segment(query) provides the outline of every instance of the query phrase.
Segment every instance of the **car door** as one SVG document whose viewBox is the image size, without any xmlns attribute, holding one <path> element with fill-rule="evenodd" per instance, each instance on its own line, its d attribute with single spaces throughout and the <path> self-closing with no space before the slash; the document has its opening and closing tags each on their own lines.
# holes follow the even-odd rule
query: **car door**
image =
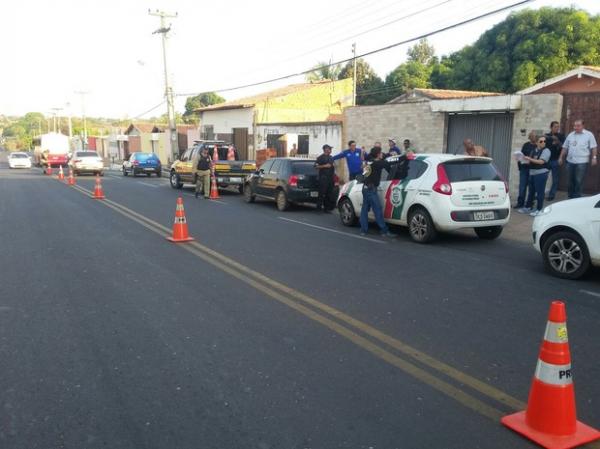
<svg viewBox="0 0 600 449">
<path fill-rule="evenodd" d="M 407 212 L 410 206 L 414 202 L 420 183 L 421 185 L 423 175 L 426 171 L 428 166 L 424 161 L 415 159 L 401 159 L 393 164 L 389 175 L 389 179 L 382 203 L 384 211 L 384 218 L 388 221 L 395 224 L 402 224 L 406 223 Z"/>
<path fill-rule="evenodd" d="M 260 195 L 264 195 L 266 191 L 265 186 L 264 188 L 264 183 L 266 176 L 271 168 L 273 164 L 273 160 L 267 160 L 257 171 L 254 189 L 256 194 Z"/>
<path fill-rule="evenodd" d="M 275 198 L 277 186 L 284 170 L 284 161 L 280 159 L 274 159 L 271 167 L 268 173 L 265 173 L 265 178 L 264 176 L 263 183 L 264 195 L 271 198 Z"/>
</svg>

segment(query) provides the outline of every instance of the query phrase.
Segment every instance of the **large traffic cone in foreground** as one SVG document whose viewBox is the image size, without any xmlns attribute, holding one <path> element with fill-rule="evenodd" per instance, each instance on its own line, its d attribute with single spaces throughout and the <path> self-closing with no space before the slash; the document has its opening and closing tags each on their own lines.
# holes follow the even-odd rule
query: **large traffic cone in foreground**
<svg viewBox="0 0 600 449">
<path fill-rule="evenodd" d="M 213 166 L 211 170 L 211 186 L 209 199 L 219 199 L 220 197 L 218 189 L 214 165 Z"/>
<path fill-rule="evenodd" d="M 63 169 L 61 164 L 60 166 L 58 176 L 58 180 L 61 181 L 63 181 L 65 177 L 64 178 L 64 174 Z"/>
<path fill-rule="evenodd" d="M 75 178 L 74 178 L 72 170 L 69 167 L 68 185 L 70 186 L 74 186 L 75 184 Z"/>
<path fill-rule="evenodd" d="M 105 194 L 104 196 L 100 178 L 97 174 L 96 179 L 95 188 L 94 192 L 93 199 L 105 199 Z"/>
<path fill-rule="evenodd" d="M 547 325 L 530 391 L 527 410 L 501 418 L 501 423 L 546 448 L 553 449 L 566 449 L 585 444 L 600 438 L 600 432 L 576 420 L 576 408 L 566 321 L 565 304 L 561 301 L 553 301 L 551 305 Z"/>
<path fill-rule="evenodd" d="M 174 222 L 172 232 L 172 236 L 167 238 L 169 241 L 177 243 L 186 242 L 194 240 L 193 238 L 189 236 L 187 221 L 186 220 L 182 197 L 178 197 L 177 202 Z"/>
</svg>

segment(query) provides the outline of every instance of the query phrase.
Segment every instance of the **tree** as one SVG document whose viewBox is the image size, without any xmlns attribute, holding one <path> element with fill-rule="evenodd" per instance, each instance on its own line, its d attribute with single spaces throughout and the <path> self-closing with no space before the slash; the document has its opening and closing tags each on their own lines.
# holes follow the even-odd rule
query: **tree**
<svg viewBox="0 0 600 449">
<path fill-rule="evenodd" d="M 433 60 L 435 56 L 435 50 L 433 46 L 429 44 L 426 38 L 423 38 L 415 45 L 408 49 L 407 53 L 409 61 L 415 61 L 420 63 L 424 65 L 429 65 Z"/>
<path fill-rule="evenodd" d="M 481 35 L 473 45 L 465 47 L 439 62 L 432 72 L 431 82 L 433 87 L 459 89 L 504 92 L 514 92 L 560 74 L 578 65 L 600 65 L 600 16 L 590 16 L 587 12 L 573 8 L 555 8 L 546 7 L 536 10 L 526 10 L 514 13 L 506 19 Z"/>
<path fill-rule="evenodd" d="M 385 85 L 382 79 L 379 77 L 368 63 L 362 59 L 357 59 L 357 78 L 356 82 L 357 98 L 356 103 L 359 105 L 366 105 L 381 104 L 385 102 Z M 339 75 L 339 79 L 353 78 L 353 62 L 349 61 L 341 70 Z"/>
<path fill-rule="evenodd" d="M 319 62 L 314 66 L 312 71 L 306 75 L 306 80 L 310 82 L 315 82 L 325 80 L 330 80 L 334 81 L 340 79 L 340 73 L 342 69 L 341 64 L 335 64 L 333 65 L 329 62 Z"/>
<path fill-rule="evenodd" d="M 185 123 L 193 123 L 197 122 L 197 115 L 195 112 L 197 109 L 215 104 L 221 103 L 226 101 L 224 98 L 214 92 L 207 92 L 193 96 L 187 97 L 185 104 L 185 111 L 182 118 Z"/>
</svg>

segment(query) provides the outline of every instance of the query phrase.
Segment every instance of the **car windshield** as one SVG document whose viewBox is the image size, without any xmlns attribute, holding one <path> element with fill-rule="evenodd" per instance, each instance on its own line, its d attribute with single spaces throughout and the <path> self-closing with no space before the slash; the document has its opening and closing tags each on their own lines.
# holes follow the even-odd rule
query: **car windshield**
<svg viewBox="0 0 600 449">
<path fill-rule="evenodd" d="M 96 152 L 86 151 L 84 152 L 77 152 L 77 157 L 99 157 L 97 153 Z"/>
<path fill-rule="evenodd" d="M 503 180 L 493 164 L 490 161 L 468 160 L 469 161 L 462 160 L 458 161 L 451 161 L 443 164 L 450 182 L 486 181 L 500 181 Z"/>
<path fill-rule="evenodd" d="M 22 153 L 15 153 L 11 155 L 11 158 L 27 158 L 28 156 L 26 154 Z"/>
<path fill-rule="evenodd" d="M 314 165 L 315 161 L 304 161 L 300 162 L 292 162 L 292 172 L 295 174 L 309 175 L 310 174 L 316 174 L 317 170 Z"/>
</svg>

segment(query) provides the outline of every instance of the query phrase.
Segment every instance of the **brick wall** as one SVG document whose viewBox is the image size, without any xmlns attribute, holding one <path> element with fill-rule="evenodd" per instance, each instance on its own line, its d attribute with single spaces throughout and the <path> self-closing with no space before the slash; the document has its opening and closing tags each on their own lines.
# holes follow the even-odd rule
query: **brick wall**
<svg viewBox="0 0 600 449">
<path fill-rule="evenodd" d="M 446 114 L 431 112 L 429 101 L 409 103 L 371 106 L 363 106 L 347 108 L 344 113 L 344 142 L 351 140 L 357 141 L 358 145 L 369 149 L 375 141 L 381 141 L 384 148 L 387 148 L 387 138 L 395 138 L 398 145 L 406 138 L 410 139 L 413 148 L 420 152 L 441 152 L 445 150 L 446 140 Z"/>
</svg>

